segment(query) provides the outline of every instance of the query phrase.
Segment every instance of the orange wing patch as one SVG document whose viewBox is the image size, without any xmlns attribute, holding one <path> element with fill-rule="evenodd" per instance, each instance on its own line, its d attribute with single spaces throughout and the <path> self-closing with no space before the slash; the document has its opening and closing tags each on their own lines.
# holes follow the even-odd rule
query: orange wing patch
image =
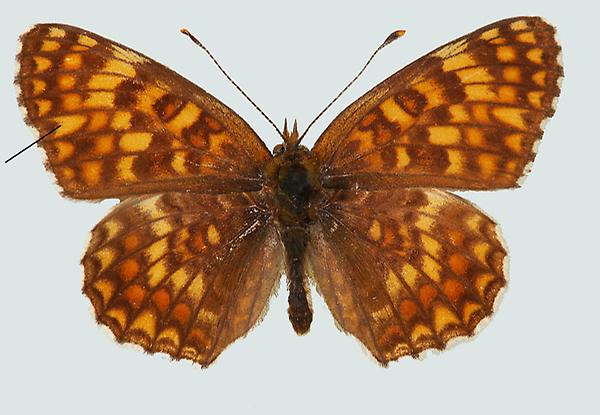
<svg viewBox="0 0 600 415">
<path fill-rule="evenodd" d="M 108 326 L 119 341 L 139 344 L 148 352 L 164 352 L 177 359 L 186 358 L 207 366 L 232 342 L 249 331 L 261 317 L 280 276 L 282 267 L 282 249 L 275 230 L 266 223 L 268 219 L 263 211 L 254 208 L 248 195 L 242 193 L 216 196 L 171 193 L 143 198 L 132 198 L 122 203 L 94 228 L 90 245 L 82 261 L 85 271 L 84 292 L 92 302 L 99 322 Z"/>
<path fill-rule="evenodd" d="M 559 62 L 560 48 L 554 39 L 555 29 L 539 18 L 525 17 L 505 20 L 480 29 L 432 52 L 387 79 L 343 112 L 322 135 L 312 152 L 323 164 L 323 182 L 328 187 L 379 189 L 395 186 L 417 186 L 465 189 L 488 189 L 514 187 L 535 155 L 535 144 L 542 136 L 542 121 L 554 114 L 554 101 L 558 95 L 562 68 Z"/>
<path fill-rule="evenodd" d="M 260 166 L 272 156 L 248 125 L 231 110 L 204 91 L 165 67 L 132 50 L 96 35 L 73 27 L 61 25 L 38 25 L 22 36 L 22 49 L 18 56 L 19 68 L 15 82 L 20 87 L 19 102 L 25 109 L 27 122 L 42 134 L 60 124 L 60 128 L 40 143 L 46 152 L 48 168 L 54 172 L 65 194 L 73 198 L 95 199 L 156 192 L 168 189 L 172 191 L 194 189 L 207 192 L 255 190 L 261 188 Z"/>
<path fill-rule="evenodd" d="M 478 324 L 493 312 L 494 302 L 506 281 L 504 263 L 505 253 L 495 223 L 467 201 L 440 190 L 403 189 L 371 192 L 357 191 L 340 191 L 333 193 L 328 203 L 319 213 L 320 232 L 311 242 L 307 262 L 318 287 L 340 327 L 360 340 L 383 365 L 404 355 L 416 356 L 427 348 L 444 349 L 450 340 L 457 337 L 473 335 Z"/>
</svg>

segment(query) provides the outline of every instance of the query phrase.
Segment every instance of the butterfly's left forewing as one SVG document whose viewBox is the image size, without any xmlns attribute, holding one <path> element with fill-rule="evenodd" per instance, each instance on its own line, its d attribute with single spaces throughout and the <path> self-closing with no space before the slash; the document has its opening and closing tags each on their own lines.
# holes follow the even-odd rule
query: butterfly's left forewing
<svg viewBox="0 0 600 415">
<path fill-rule="evenodd" d="M 120 44 L 79 28 L 58 24 L 37 24 L 21 37 L 21 50 L 17 57 L 19 66 L 15 81 L 19 89 L 18 99 L 25 112 L 25 121 L 42 134 L 60 125 L 58 129 L 39 143 L 47 154 L 47 166 L 55 175 L 66 196 L 81 199 L 122 198 L 131 195 L 183 190 L 214 193 L 233 191 L 260 190 L 262 182 L 261 167 L 272 155 L 250 127 L 233 111 L 196 85 L 152 59 Z"/>
</svg>

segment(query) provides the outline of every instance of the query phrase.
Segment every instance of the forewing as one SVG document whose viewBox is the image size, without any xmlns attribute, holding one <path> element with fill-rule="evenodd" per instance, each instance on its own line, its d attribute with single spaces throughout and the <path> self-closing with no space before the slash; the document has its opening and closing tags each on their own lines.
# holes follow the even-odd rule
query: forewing
<svg viewBox="0 0 600 415">
<path fill-rule="evenodd" d="M 40 142 L 47 155 L 47 166 L 55 175 L 66 196 L 82 199 L 95 199 L 190 189 L 212 193 L 261 189 L 261 167 L 271 156 L 267 148 L 248 125 L 233 111 L 203 90 L 171 70 L 147 57 L 124 46 L 79 28 L 57 24 L 38 24 L 22 36 L 15 82 L 19 90 L 18 101 L 24 109 L 26 122 L 37 130 L 40 136 L 60 124 L 59 129 Z"/>
<path fill-rule="evenodd" d="M 539 17 L 518 17 L 493 23 L 437 49 L 391 76 L 347 108 L 336 118 L 318 140 L 312 152 L 322 165 L 322 181 L 325 187 L 340 188 L 384 189 L 391 187 L 431 187 L 461 189 L 491 189 L 516 187 L 520 177 L 527 172 L 535 156 L 537 141 L 542 137 L 542 121 L 553 115 L 555 98 L 560 94 L 559 81 L 563 73 L 559 58 L 560 48 L 556 41 L 554 28 Z"/>
<path fill-rule="evenodd" d="M 226 195 L 203 195 L 184 193 L 168 193 L 156 196 L 131 198 L 121 204 L 94 228 L 90 245 L 82 261 L 85 271 L 84 291 L 93 304 L 97 320 L 109 327 L 118 341 L 136 343 L 150 353 L 164 352 L 176 359 L 186 358 L 207 367 L 233 340 L 246 334 L 259 320 L 265 311 L 269 297 L 277 285 L 282 269 L 282 248 L 278 236 L 267 215 L 252 203 L 251 196 L 245 193 L 234 193 Z"/>
<path fill-rule="evenodd" d="M 314 229 L 308 251 L 307 266 L 335 319 L 342 330 L 358 338 L 383 365 L 404 355 L 416 356 L 426 349 L 444 349 L 449 340 L 462 336 L 471 336 L 482 319 L 491 315 L 497 295 L 507 282 L 503 265 L 506 254 L 494 222 L 466 200 L 440 190 L 430 189 L 399 189 L 391 191 L 337 191 L 319 213 L 319 225 Z"/>
</svg>

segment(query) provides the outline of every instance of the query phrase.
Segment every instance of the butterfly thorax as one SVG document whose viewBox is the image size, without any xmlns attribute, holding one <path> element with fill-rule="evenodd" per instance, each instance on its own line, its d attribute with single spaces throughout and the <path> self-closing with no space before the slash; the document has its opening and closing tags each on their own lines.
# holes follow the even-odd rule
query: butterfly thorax
<svg viewBox="0 0 600 415">
<path fill-rule="evenodd" d="M 274 159 L 266 166 L 266 174 L 273 199 L 274 215 L 277 221 L 286 252 L 286 259 L 289 294 L 289 317 L 295 331 L 299 334 L 305 334 L 309 329 L 313 318 L 307 291 L 307 280 L 304 269 L 304 259 L 308 241 L 309 226 L 316 220 L 316 207 L 322 196 L 317 167 L 308 149 L 303 146 L 276 147 Z"/>
</svg>

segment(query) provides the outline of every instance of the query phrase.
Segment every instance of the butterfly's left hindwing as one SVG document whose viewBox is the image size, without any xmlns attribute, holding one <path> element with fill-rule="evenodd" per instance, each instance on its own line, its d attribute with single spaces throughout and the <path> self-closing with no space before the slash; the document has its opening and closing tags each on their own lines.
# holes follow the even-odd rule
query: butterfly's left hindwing
<svg viewBox="0 0 600 415">
<path fill-rule="evenodd" d="M 559 60 L 560 46 L 555 42 L 555 29 L 539 17 L 517 17 L 493 23 L 437 49 L 406 67 L 378 85 L 342 112 L 319 138 L 312 151 L 322 166 L 322 181 L 324 186 L 334 188 L 386 189 L 396 187 L 429 187 L 471 190 L 493 189 L 515 187 L 535 157 L 536 143 L 542 136 L 542 121 L 554 114 L 553 102 L 560 92 L 559 82 L 563 72 Z"/>
<path fill-rule="evenodd" d="M 47 155 L 47 166 L 55 175 L 66 196 L 82 199 L 100 199 L 165 191 L 190 190 L 213 193 L 250 190 L 260 190 L 262 181 L 261 168 L 271 157 L 270 152 L 254 132 L 237 114 L 199 87 L 155 61 L 129 48 L 79 28 L 57 24 L 38 24 L 21 37 L 22 48 L 17 57 L 19 67 L 15 81 L 19 89 L 18 99 L 26 114 L 26 122 L 34 127 L 41 135 L 60 124 L 59 129 L 40 142 Z"/>
<path fill-rule="evenodd" d="M 219 195 L 203 195 L 184 193 L 168 193 L 156 196 L 131 198 L 119 205 L 94 228 L 90 245 L 82 261 L 85 272 L 84 292 L 91 300 L 99 322 L 108 326 L 119 341 L 139 344 L 148 352 L 164 352 L 177 359 L 185 358 L 207 366 L 232 342 L 249 331 L 261 318 L 281 273 L 282 265 L 282 248 L 278 235 L 265 212 L 253 205 L 250 195 L 242 193 Z"/>
</svg>

